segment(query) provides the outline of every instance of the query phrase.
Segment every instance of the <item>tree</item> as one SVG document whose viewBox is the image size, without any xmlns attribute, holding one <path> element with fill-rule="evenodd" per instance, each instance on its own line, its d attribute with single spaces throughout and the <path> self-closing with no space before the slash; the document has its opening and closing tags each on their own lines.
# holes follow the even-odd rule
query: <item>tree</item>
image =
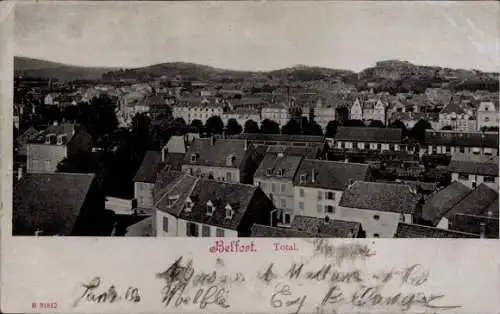
<svg viewBox="0 0 500 314">
<path fill-rule="evenodd" d="M 362 127 L 366 126 L 363 121 L 359 120 L 347 120 L 346 122 L 345 120 L 344 126 L 353 127 Z"/>
<path fill-rule="evenodd" d="M 207 119 L 205 127 L 206 127 L 206 131 L 210 134 L 222 134 L 224 127 L 224 126 L 223 122 L 219 116 L 213 116 L 208 119 Z"/>
<path fill-rule="evenodd" d="M 326 137 L 333 138 L 334 138 L 337 131 L 338 123 L 337 121 L 329 121 L 326 127 L 325 133 Z"/>
<path fill-rule="evenodd" d="M 241 133 L 243 129 L 241 125 L 233 118 L 232 118 L 230 119 L 229 119 L 227 124 L 226 131 L 228 135 L 232 135 L 239 134 Z"/>
<path fill-rule="evenodd" d="M 323 131 L 321 127 L 318 123 L 314 121 L 309 121 L 311 122 L 307 123 L 306 127 L 304 130 L 304 134 L 309 135 L 323 135 Z"/>
<path fill-rule="evenodd" d="M 425 130 L 429 129 L 433 129 L 432 128 L 431 124 L 427 121 L 423 119 L 420 119 L 413 127 L 411 131 L 411 136 L 416 140 L 422 144 L 425 138 Z"/>
<path fill-rule="evenodd" d="M 200 132 L 202 131 L 204 127 L 202 121 L 196 119 L 192 121 L 190 126 L 193 131 Z"/>
<path fill-rule="evenodd" d="M 247 133 L 259 133 L 260 131 L 258 124 L 253 120 L 250 119 L 245 122 L 244 128 L 244 132 Z"/>
<path fill-rule="evenodd" d="M 400 128 L 406 130 L 406 127 L 404 123 L 400 120 L 396 120 L 390 124 L 389 127 L 392 128 Z"/>
<path fill-rule="evenodd" d="M 289 120 L 281 129 L 281 132 L 282 134 L 297 135 L 302 133 L 301 127 L 297 121 L 292 119 L 293 120 Z"/>
<path fill-rule="evenodd" d="M 265 134 L 280 134 L 280 131 L 279 124 L 273 121 L 268 119 L 264 119 L 261 124 L 261 132 Z"/>
<path fill-rule="evenodd" d="M 442 128 L 440 129 L 443 130 L 452 130 L 452 126 L 451 125 L 447 125 Z"/>
<path fill-rule="evenodd" d="M 173 133 L 177 134 L 178 135 L 185 134 L 187 129 L 187 125 L 185 121 L 182 117 L 178 117 L 180 118 L 176 118 L 173 122 L 172 129 L 173 127 Z M 163 121 L 165 121 L 164 119 Z"/>
<path fill-rule="evenodd" d="M 369 127 L 376 127 L 381 128 L 385 127 L 385 126 L 382 121 L 378 120 L 374 120 L 370 122 Z"/>
</svg>

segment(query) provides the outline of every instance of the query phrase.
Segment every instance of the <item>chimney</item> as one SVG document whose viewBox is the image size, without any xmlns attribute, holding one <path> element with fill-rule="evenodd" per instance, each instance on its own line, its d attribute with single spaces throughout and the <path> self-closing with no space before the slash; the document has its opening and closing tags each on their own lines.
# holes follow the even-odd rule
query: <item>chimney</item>
<svg viewBox="0 0 500 314">
<path fill-rule="evenodd" d="M 492 211 L 488 211 L 487 213 L 487 217 L 490 218 L 494 217 L 493 216 L 493 212 Z"/>
<path fill-rule="evenodd" d="M 485 238 L 485 234 L 486 224 L 485 222 L 481 222 L 480 225 L 480 238 Z"/>
<path fill-rule="evenodd" d="M 316 174 L 315 169 L 312 169 L 311 178 L 312 183 L 315 183 L 315 176 Z"/>
<path fill-rule="evenodd" d="M 164 147 L 162 150 L 162 154 L 161 156 L 162 162 L 165 162 L 165 158 L 167 153 L 168 153 L 168 148 Z"/>
<path fill-rule="evenodd" d="M 18 173 L 17 177 L 18 181 L 21 180 L 21 179 L 23 175 L 23 169 L 20 165 L 20 167 L 18 167 Z"/>
<path fill-rule="evenodd" d="M 53 126 L 58 126 L 58 121 L 56 120 L 53 121 Z"/>
<path fill-rule="evenodd" d="M 247 151 L 248 147 L 248 142 L 246 138 L 244 141 L 244 151 Z"/>
</svg>

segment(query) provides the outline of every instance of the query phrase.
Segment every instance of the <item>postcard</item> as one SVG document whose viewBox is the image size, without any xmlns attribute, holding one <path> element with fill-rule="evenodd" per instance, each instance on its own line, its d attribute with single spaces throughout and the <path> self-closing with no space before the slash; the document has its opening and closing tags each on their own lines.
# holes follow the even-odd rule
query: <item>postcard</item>
<svg viewBox="0 0 500 314">
<path fill-rule="evenodd" d="M 500 5 L 493 2 L 383 2 L 301 1 L 245 2 L 7 1 L 0 6 L 1 102 L 1 272 L 0 311 L 24 313 L 322 313 L 497 313 L 500 308 L 499 175 L 499 39 Z"/>
</svg>

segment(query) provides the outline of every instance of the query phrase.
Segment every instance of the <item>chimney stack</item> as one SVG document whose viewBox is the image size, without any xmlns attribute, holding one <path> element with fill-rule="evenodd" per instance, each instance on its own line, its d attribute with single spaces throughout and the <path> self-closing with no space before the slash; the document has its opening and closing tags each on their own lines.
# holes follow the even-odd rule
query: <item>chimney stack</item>
<svg viewBox="0 0 500 314">
<path fill-rule="evenodd" d="M 480 238 L 485 238 L 486 224 L 485 222 L 481 222 L 480 225 Z"/>
<path fill-rule="evenodd" d="M 53 126 L 58 126 L 58 121 L 56 120 L 53 121 Z"/>
<path fill-rule="evenodd" d="M 23 175 L 23 169 L 20 165 L 20 167 L 18 167 L 18 175 L 17 177 L 18 181 L 21 180 L 21 179 Z"/>
<path fill-rule="evenodd" d="M 493 216 L 493 212 L 492 211 L 488 211 L 487 213 L 487 217 L 490 218 L 494 217 Z"/>
<path fill-rule="evenodd" d="M 315 169 L 312 169 L 311 177 L 312 183 L 315 183 L 315 178 L 316 180 L 315 176 L 316 174 Z"/>
<path fill-rule="evenodd" d="M 248 142 L 246 138 L 244 141 L 244 151 L 247 151 L 248 147 Z"/>
</svg>

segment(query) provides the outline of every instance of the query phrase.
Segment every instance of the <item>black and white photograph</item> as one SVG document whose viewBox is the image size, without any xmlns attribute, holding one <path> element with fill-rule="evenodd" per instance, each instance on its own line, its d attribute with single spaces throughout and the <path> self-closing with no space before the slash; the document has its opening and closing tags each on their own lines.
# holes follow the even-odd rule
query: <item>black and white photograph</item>
<svg viewBox="0 0 500 314">
<path fill-rule="evenodd" d="M 315 2 L 73 2 L 27 1 L 16 4 L 14 15 L 13 104 L 12 235 L 39 237 L 177 237 L 360 238 L 499 238 L 499 10 L 487 2 L 366 2 L 319 1 Z"/>
</svg>

